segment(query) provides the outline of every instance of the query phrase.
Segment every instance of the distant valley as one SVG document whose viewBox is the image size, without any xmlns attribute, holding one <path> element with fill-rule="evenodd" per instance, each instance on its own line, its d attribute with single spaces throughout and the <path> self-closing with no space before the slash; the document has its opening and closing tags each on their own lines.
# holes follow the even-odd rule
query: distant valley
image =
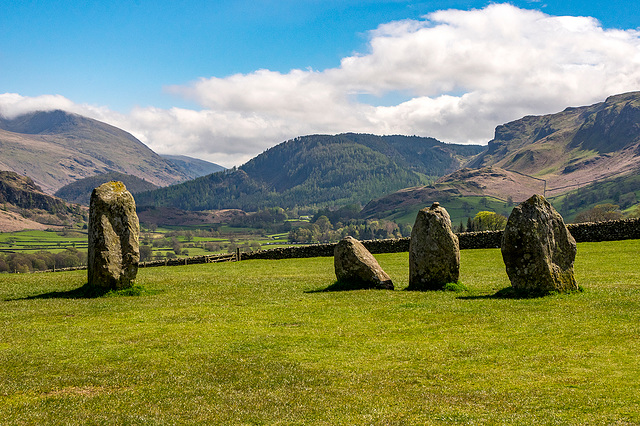
<svg viewBox="0 0 640 426">
<path fill-rule="evenodd" d="M 90 190 L 105 180 L 116 179 L 125 181 L 135 195 L 138 205 L 149 220 L 166 223 L 159 215 L 166 214 L 185 223 L 224 220 L 212 210 L 223 210 L 237 214 L 271 207 L 316 209 L 355 205 L 364 206 L 360 218 L 384 218 L 408 224 L 418 208 L 439 200 L 449 206 L 456 221 L 474 215 L 480 208 L 508 214 L 511 205 L 527 198 L 534 193 L 543 193 L 570 219 L 580 210 L 601 202 L 617 203 L 623 209 L 633 209 L 640 197 L 640 91 L 613 96 L 595 105 L 569 108 L 559 113 L 542 116 L 529 116 L 497 127 L 494 138 L 485 146 L 443 143 L 432 138 L 409 136 L 381 136 L 351 133 L 301 136 L 274 146 L 238 168 L 226 170 L 216 164 L 181 156 L 159 156 L 128 133 L 100 122 L 60 111 L 34 113 L 8 120 L 0 118 L 0 168 L 28 176 L 47 194 L 54 194 L 72 203 L 87 204 Z M 194 216 L 180 211 L 204 212 Z"/>
</svg>

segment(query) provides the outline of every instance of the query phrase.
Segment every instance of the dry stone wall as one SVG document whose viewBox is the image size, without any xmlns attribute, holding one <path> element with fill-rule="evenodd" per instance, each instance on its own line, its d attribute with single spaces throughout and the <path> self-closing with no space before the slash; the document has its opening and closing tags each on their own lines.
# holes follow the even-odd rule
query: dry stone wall
<svg viewBox="0 0 640 426">
<path fill-rule="evenodd" d="M 630 239 L 640 239 L 640 219 L 627 219 L 616 221 L 594 223 L 566 224 L 576 242 L 616 241 Z M 248 253 L 242 253 L 242 260 L 259 259 L 277 259 L 323 257 L 333 257 L 336 243 L 327 243 L 304 246 L 296 246 L 256 251 Z M 461 249 L 472 249 L 501 248 L 502 231 L 485 231 L 483 232 L 475 232 L 457 233 Z M 399 239 L 371 240 L 361 241 L 372 254 L 409 252 L 410 238 L 401 238 Z M 188 258 L 185 263 L 185 258 L 144 262 L 140 263 L 139 267 L 168 266 L 202 263 L 211 263 L 235 260 L 235 255 L 208 255 Z M 86 267 L 56 269 L 55 271 L 86 269 Z"/>
<path fill-rule="evenodd" d="M 630 239 L 640 239 L 640 219 L 626 219 L 626 220 L 592 223 L 568 224 L 567 227 L 577 242 L 616 241 Z M 331 257 L 336 243 L 331 243 L 306 246 L 281 248 L 241 254 L 243 260 L 256 259 L 279 259 L 317 257 Z M 460 249 L 474 249 L 501 248 L 502 231 L 484 231 L 482 232 L 468 232 L 456 234 L 459 240 Z M 384 253 L 409 252 L 410 238 L 401 238 L 399 239 L 371 240 L 362 241 L 363 245 L 373 254 Z"/>
</svg>

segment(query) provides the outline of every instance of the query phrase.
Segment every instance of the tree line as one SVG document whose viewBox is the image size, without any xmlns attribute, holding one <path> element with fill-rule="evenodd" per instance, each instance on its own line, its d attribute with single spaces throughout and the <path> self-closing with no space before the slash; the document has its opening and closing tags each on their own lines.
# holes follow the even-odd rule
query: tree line
<svg viewBox="0 0 640 426">
<path fill-rule="evenodd" d="M 0 272 L 23 273 L 82 266 L 87 265 L 87 253 L 71 247 L 57 253 L 45 251 L 40 251 L 33 253 L 16 253 L 0 254 Z"/>
</svg>

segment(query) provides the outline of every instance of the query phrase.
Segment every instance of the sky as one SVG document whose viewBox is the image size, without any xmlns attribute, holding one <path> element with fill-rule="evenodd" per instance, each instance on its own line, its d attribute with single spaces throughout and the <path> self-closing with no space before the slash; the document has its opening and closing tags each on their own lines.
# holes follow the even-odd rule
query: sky
<svg viewBox="0 0 640 426">
<path fill-rule="evenodd" d="M 307 134 L 351 132 L 429 136 L 445 142 L 487 144 L 497 126 L 524 116 L 556 113 L 570 106 L 592 105 L 618 93 L 640 90 L 640 5 L 634 0 L 589 1 L 585 0 L 495 2 L 452 0 L 418 1 L 394 0 L 96 0 L 4 0 L 0 6 L 0 115 L 9 118 L 31 111 L 61 109 L 101 120 L 130 132 L 158 153 L 190 155 L 228 167 L 237 166 L 280 142 Z"/>
</svg>

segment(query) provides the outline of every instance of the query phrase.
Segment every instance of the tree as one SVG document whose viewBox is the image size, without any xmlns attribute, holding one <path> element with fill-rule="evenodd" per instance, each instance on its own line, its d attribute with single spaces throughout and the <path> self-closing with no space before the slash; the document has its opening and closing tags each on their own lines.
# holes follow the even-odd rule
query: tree
<svg viewBox="0 0 640 426">
<path fill-rule="evenodd" d="M 315 223 L 318 227 L 321 233 L 325 233 L 330 230 L 334 228 L 333 227 L 328 217 L 323 215 L 318 218 L 315 222 Z"/>
<path fill-rule="evenodd" d="M 597 205 L 594 207 L 585 211 L 581 212 L 576 216 L 575 221 L 576 223 L 593 222 L 600 222 L 614 220 L 619 220 L 623 218 L 623 213 L 619 210 L 619 206 L 614 204 L 607 203 Z"/>
<path fill-rule="evenodd" d="M 473 220 L 473 226 L 476 231 L 490 231 L 501 230 L 505 228 L 507 222 L 507 218 L 500 214 L 493 212 L 485 211 L 481 211 L 476 214 Z"/>
<path fill-rule="evenodd" d="M 141 246 L 140 247 L 140 260 L 143 261 L 147 261 L 151 259 L 153 250 L 152 246 L 148 245 L 143 245 Z"/>
<path fill-rule="evenodd" d="M 469 217 L 467 219 L 467 224 L 466 228 L 467 232 L 472 232 L 476 231 L 473 220 Z"/>
</svg>

